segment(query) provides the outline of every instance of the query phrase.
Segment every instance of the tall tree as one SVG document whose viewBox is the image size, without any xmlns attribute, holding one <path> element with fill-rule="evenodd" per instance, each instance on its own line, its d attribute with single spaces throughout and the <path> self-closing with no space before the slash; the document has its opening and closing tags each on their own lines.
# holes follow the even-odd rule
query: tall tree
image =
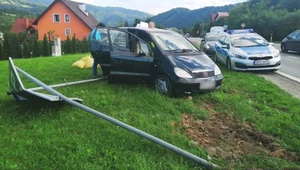
<svg viewBox="0 0 300 170">
<path fill-rule="evenodd" d="M 129 27 L 129 25 L 127 21 L 125 21 L 124 27 Z"/>
<path fill-rule="evenodd" d="M 29 46 L 26 40 L 25 42 L 24 40 L 23 45 L 23 57 L 26 58 L 30 58 L 31 54 L 30 53 Z"/>
<path fill-rule="evenodd" d="M 48 39 L 45 33 L 43 39 L 42 54 L 44 56 L 50 56 L 49 49 L 49 44 Z"/>
<path fill-rule="evenodd" d="M 134 21 L 133 27 L 135 27 L 139 22 L 140 24 L 141 19 L 137 18 L 135 18 L 135 23 Z"/>
<path fill-rule="evenodd" d="M 11 57 L 11 52 L 10 37 L 10 33 L 4 33 L 4 37 L 3 48 L 3 59 L 6 60 L 9 58 L 7 57 Z"/>
<path fill-rule="evenodd" d="M 17 34 L 13 33 L 12 35 L 11 33 L 11 54 L 12 58 L 23 58 L 22 47 L 21 45 Z"/>
<path fill-rule="evenodd" d="M 72 38 L 71 47 L 71 53 L 73 54 L 78 52 L 77 49 L 78 51 L 77 47 L 77 43 L 76 36 L 75 33 Z"/>
<path fill-rule="evenodd" d="M 32 57 L 40 57 L 41 56 L 40 49 L 40 45 L 37 39 L 38 38 L 34 38 L 32 43 L 33 45 L 32 53 Z"/>
<path fill-rule="evenodd" d="M 1 40 L 0 42 L 0 60 L 4 60 L 3 55 L 3 44 Z"/>
<path fill-rule="evenodd" d="M 67 38 L 64 43 L 64 49 L 63 47 L 64 51 L 64 54 L 70 54 L 71 52 L 71 41 L 69 36 L 67 36 Z"/>
</svg>

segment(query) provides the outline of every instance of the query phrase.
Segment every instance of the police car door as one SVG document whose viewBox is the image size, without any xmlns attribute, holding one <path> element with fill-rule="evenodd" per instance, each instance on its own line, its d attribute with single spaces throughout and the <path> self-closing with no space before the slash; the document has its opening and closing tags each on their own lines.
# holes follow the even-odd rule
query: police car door
<svg viewBox="0 0 300 170">
<path fill-rule="evenodd" d="M 220 62 L 225 63 L 226 61 L 226 59 L 224 59 L 225 55 L 225 53 L 224 48 L 223 50 L 225 36 L 221 36 L 218 40 L 218 41 L 215 46 L 217 55 L 217 60 L 222 61 Z"/>
</svg>

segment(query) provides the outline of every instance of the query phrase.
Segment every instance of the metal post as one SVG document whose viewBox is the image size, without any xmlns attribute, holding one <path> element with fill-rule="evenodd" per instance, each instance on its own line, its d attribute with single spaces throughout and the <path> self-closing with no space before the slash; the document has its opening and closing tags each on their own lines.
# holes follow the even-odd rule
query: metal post
<svg viewBox="0 0 300 170">
<path fill-rule="evenodd" d="M 271 32 L 270 41 L 271 42 L 272 42 L 272 38 L 273 34 Z"/>
<path fill-rule="evenodd" d="M 118 120 L 104 114 L 86 106 L 82 104 L 75 102 L 67 97 L 56 91 L 50 87 L 40 81 L 24 71 L 17 67 L 15 67 L 17 71 L 38 85 L 42 87 L 47 91 L 54 95 L 56 95 L 60 98 L 66 102 L 83 110 L 93 114 L 114 124 L 134 133 L 151 141 L 169 149 L 169 150 L 173 151 L 194 161 L 205 167 L 213 169 L 214 168 L 220 168 L 218 165 L 214 164 L 203 159 L 193 154 L 179 148 L 156 137 L 151 135 L 136 128 L 132 126 L 126 124 Z"/>
</svg>

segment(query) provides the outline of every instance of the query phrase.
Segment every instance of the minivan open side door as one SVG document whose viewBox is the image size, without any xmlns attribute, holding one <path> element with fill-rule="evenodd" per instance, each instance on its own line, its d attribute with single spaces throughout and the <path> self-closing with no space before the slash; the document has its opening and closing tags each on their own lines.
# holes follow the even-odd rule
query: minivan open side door
<svg viewBox="0 0 300 170">
<path fill-rule="evenodd" d="M 110 48 L 110 76 L 128 76 L 149 77 L 152 75 L 153 65 L 153 58 L 151 50 L 150 45 L 145 42 L 141 39 L 135 35 L 125 30 L 121 29 L 108 29 L 109 36 Z"/>
</svg>

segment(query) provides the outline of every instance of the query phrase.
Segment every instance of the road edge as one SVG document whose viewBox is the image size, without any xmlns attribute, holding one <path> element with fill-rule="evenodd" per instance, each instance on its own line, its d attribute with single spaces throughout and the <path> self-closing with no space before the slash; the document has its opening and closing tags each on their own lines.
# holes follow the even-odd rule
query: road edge
<svg viewBox="0 0 300 170">
<path fill-rule="evenodd" d="M 280 71 L 275 71 L 275 73 L 281 76 L 285 77 L 294 81 L 300 84 L 300 79 L 293 76 L 287 74 Z"/>
</svg>

